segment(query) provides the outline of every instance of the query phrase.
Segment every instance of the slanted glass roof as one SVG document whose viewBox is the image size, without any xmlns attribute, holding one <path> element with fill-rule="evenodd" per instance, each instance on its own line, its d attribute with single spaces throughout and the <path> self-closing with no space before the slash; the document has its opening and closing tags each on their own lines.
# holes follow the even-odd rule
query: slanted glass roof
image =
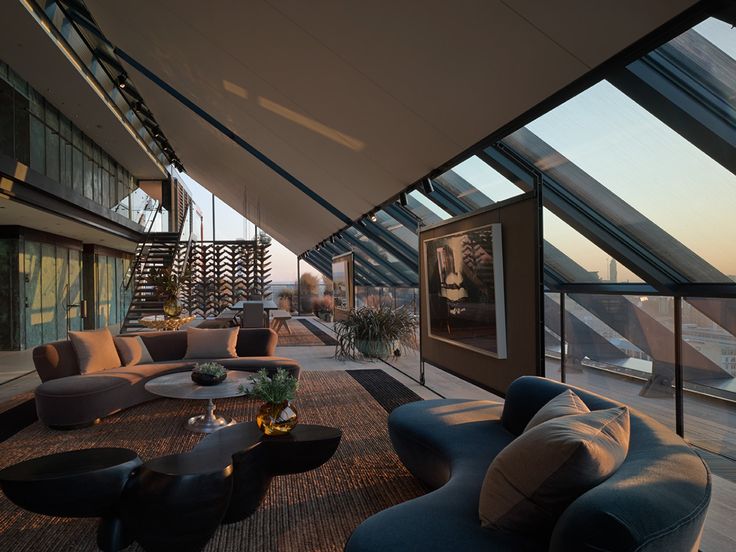
<svg viewBox="0 0 736 552">
<path fill-rule="evenodd" d="M 556 280 L 562 283 L 566 282 L 573 283 L 613 282 L 620 283 L 639 283 L 643 280 L 628 269 L 550 211 L 545 208 L 543 221 L 545 241 L 545 269 L 556 276 Z"/>
<path fill-rule="evenodd" d="M 736 176 L 727 170 L 608 83 L 601 82 L 526 126 L 526 132 L 519 132 L 510 137 L 511 143 L 533 159 L 535 164 L 644 244 L 659 257 L 668 259 L 692 282 L 729 282 L 728 274 L 736 274 L 736 257 L 733 243 L 726 245 L 722 241 L 725 236 L 736 236 L 736 221 L 731 206 L 736 204 Z"/>
<path fill-rule="evenodd" d="M 455 167 L 450 171 L 461 177 L 470 186 L 470 190 L 466 191 L 457 190 L 458 195 L 477 208 L 484 207 L 494 202 L 498 202 L 522 194 L 523 190 L 514 185 L 505 177 L 476 156 L 472 156 Z"/>
</svg>

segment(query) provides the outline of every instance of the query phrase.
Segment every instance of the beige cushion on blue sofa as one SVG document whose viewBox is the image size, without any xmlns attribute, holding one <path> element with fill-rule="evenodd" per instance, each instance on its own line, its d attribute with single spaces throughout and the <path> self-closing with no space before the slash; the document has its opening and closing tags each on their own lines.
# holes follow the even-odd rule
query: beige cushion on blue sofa
<svg viewBox="0 0 736 552">
<path fill-rule="evenodd" d="M 559 516 L 577 497 L 609 478 L 621 466 L 628 452 L 630 428 L 628 407 L 622 406 L 583 414 L 558 417 L 541 424 L 520 435 L 498 454 L 490 465 L 481 489 L 479 507 L 481 522 L 484 527 L 513 532 L 530 534 L 550 532 Z"/>
<path fill-rule="evenodd" d="M 578 396 L 573 391 L 568 389 L 552 399 L 541 408 L 529 422 L 524 430 L 525 432 L 549 420 L 559 417 L 569 415 L 584 414 L 591 411 Z"/>
</svg>

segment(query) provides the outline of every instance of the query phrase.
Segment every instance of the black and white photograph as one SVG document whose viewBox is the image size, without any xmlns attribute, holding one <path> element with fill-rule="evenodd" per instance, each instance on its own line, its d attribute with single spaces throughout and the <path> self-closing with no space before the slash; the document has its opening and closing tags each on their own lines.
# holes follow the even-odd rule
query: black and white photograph
<svg viewBox="0 0 736 552">
<path fill-rule="evenodd" d="M 426 240 L 423 245 L 426 258 L 425 294 L 429 316 L 429 336 L 500 358 L 506 357 L 502 253 L 500 224 L 491 224 L 472 229 Z"/>
</svg>

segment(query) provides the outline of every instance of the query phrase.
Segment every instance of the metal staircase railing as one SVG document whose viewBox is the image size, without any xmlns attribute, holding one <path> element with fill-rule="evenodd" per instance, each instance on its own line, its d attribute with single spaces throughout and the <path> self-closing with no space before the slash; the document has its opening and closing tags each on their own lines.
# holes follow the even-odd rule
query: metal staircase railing
<svg viewBox="0 0 736 552">
<path fill-rule="evenodd" d="M 152 229 L 156 219 L 162 210 L 162 203 L 159 202 L 154 214 L 150 219 L 144 231 L 144 238 L 137 246 L 134 260 L 129 267 L 123 282 L 123 290 L 129 290 L 139 269 L 144 266 L 150 250 L 151 242 Z"/>
</svg>

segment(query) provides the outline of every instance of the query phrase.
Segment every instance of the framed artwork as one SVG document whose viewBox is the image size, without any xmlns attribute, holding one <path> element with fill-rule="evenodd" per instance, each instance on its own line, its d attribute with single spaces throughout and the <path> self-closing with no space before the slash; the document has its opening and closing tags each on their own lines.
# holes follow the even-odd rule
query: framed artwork
<svg viewBox="0 0 736 552">
<path fill-rule="evenodd" d="M 332 258 L 332 272 L 334 308 L 336 312 L 341 311 L 345 313 L 349 312 L 353 308 L 354 302 L 353 280 L 352 273 L 353 269 L 352 264 L 353 259 L 351 254 L 347 254 Z"/>
<path fill-rule="evenodd" d="M 422 247 L 426 268 L 422 282 L 424 288 L 425 308 L 428 315 L 428 337 L 497 358 L 506 358 L 505 298 L 504 293 L 502 235 L 501 224 L 494 223 L 423 240 Z"/>
</svg>

